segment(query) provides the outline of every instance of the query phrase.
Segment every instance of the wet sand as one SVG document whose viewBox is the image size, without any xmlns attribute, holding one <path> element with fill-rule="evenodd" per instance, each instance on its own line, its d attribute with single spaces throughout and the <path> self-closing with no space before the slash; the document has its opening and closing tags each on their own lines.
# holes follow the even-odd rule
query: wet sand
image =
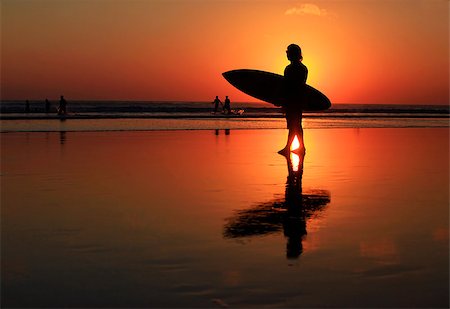
<svg viewBox="0 0 450 309">
<path fill-rule="evenodd" d="M 301 157 L 288 159 L 275 153 L 285 142 L 286 130 L 231 130 L 128 132 L 73 132 L 1 133 L 1 257 L 2 307 L 353 307 L 449 307 L 449 128 L 317 129 L 305 130 L 307 152 L 301 169 Z"/>
</svg>

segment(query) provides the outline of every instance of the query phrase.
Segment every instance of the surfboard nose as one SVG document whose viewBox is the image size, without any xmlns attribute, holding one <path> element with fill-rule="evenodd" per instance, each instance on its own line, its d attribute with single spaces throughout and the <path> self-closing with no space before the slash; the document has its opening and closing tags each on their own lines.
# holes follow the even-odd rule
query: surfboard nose
<svg viewBox="0 0 450 309">
<path fill-rule="evenodd" d="M 223 76 L 228 82 L 233 83 L 231 82 L 233 79 L 234 74 L 235 76 L 236 71 L 237 70 L 230 70 L 232 71 L 227 71 L 222 73 Z"/>
<path fill-rule="evenodd" d="M 228 80 L 229 72 L 231 71 L 226 71 L 228 72 L 223 72 L 222 75 L 226 80 Z"/>
</svg>

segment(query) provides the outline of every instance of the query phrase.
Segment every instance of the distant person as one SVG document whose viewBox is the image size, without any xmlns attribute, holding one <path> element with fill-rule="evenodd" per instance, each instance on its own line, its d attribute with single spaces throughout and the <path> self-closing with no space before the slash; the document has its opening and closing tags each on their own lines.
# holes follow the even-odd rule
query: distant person
<svg viewBox="0 0 450 309">
<path fill-rule="evenodd" d="M 218 97 L 217 95 L 215 99 L 212 103 L 213 105 L 214 103 L 214 111 L 212 112 L 216 113 L 218 110 L 219 104 L 223 104 L 222 103 Z"/>
<path fill-rule="evenodd" d="M 28 113 L 30 112 L 30 104 L 29 100 L 26 100 L 25 105 L 25 112 Z"/>
<path fill-rule="evenodd" d="M 308 72 L 307 68 L 301 61 L 303 60 L 301 48 L 297 44 L 292 44 L 287 47 L 286 53 L 288 59 L 291 63 L 285 68 L 284 74 L 285 80 L 285 89 L 288 102 L 284 108 L 286 117 L 287 127 L 289 131 L 286 146 L 281 150 L 277 152 L 284 155 L 290 153 L 290 147 L 296 135 L 298 136 L 300 147 L 297 152 L 305 152 L 304 140 L 303 140 L 302 117 L 302 107 L 299 101 L 301 101 L 302 91 L 306 83 Z"/>
<path fill-rule="evenodd" d="M 66 106 L 67 108 L 67 101 L 63 98 L 65 97 L 61 95 L 59 103 L 58 111 L 58 115 L 66 115 L 67 111 Z"/>
<path fill-rule="evenodd" d="M 51 105 L 49 100 L 47 99 L 45 99 L 45 113 L 49 113 L 50 111 L 50 109 Z"/>
<path fill-rule="evenodd" d="M 226 98 L 224 102 L 224 107 L 223 105 L 224 112 L 225 114 L 229 114 L 231 113 L 231 109 L 230 100 L 227 95 Z"/>
</svg>

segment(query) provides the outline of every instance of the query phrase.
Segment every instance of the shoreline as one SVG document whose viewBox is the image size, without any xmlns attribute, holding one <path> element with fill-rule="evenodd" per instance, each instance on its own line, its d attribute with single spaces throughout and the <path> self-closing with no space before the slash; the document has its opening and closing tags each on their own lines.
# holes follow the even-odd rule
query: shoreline
<svg viewBox="0 0 450 309">
<path fill-rule="evenodd" d="M 17 121 L 13 120 L 0 122 L 0 133 L 7 133 L 24 132 L 28 133 L 43 132 L 129 132 L 141 131 L 143 132 L 184 131 L 240 130 L 241 131 L 250 130 L 256 131 L 281 130 L 286 130 L 286 125 L 284 119 L 272 119 L 271 121 L 259 120 L 236 121 L 228 120 L 196 120 L 144 119 L 136 123 L 126 119 L 114 119 L 94 120 L 80 119 L 78 120 L 43 120 Z M 356 125 L 352 120 L 329 123 L 324 123 L 320 121 L 311 121 L 305 120 L 303 126 L 303 130 L 332 129 L 412 129 L 416 128 L 421 129 L 444 129 L 448 130 L 450 127 L 447 120 L 443 122 L 439 121 L 429 122 L 433 119 L 423 120 L 413 120 L 412 124 L 407 118 L 403 123 L 396 119 L 391 122 L 387 120 L 378 121 L 374 120 L 360 121 Z"/>
<path fill-rule="evenodd" d="M 220 135 L 225 131 L 227 136 L 232 132 L 252 132 L 277 131 L 288 130 L 285 128 L 230 128 L 221 127 L 219 128 L 188 128 L 182 129 L 178 128 L 154 129 L 90 129 L 71 130 L 69 129 L 63 130 L 35 130 L 31 131 L 25 130 L 16 130 L 4 131 L 0 130 L 0 134 L 10 135 L 15 134 L 28 134 L 32 133 L 41 134 L 50 134 L 81 133 L 110 133 L 114 134 L 129 133 L 163 133 L 200 132 L 214 131 L 216 135 Z M 400 127 L 328 127 L 308 128 L 304 128 L 304 132 L 315 131 L 326 131 L 362 130 L 429 130 L 449 130 L 450 127 L 436 126 L 413 126 L 407 127 L 404 126 Z"/>
<path fill-rule="evenodd" d="M 19 115 L 20 114 L 0 114 L 0 120 L 45 120 L 84 119 L 262 119 L 266 118 L 271 119 L 285 118 L 283 114 L 279 114 L 261 115 L 248 113 L 243 115 L 207 114 L 183 114 L 173 115 L 151 114 L 137 114 L 133 113 L 127 114 L 123 113 L 117 114 L 88 114 L 90 113 L 80 114 L 75 113 L 63 116 L 57 115 L 52 115 L 40 113 Z M 410 118 L 415 119 L 424 119 L 428 118 L 433 119 L 450 119 L 450 114 L 418 114 L 414 113 L 402 114 L 372 113 L 356 114 L 357 113 L 341 114 L 332 114 L 326 113 L 318 115 L 317 113 L 304 113 L 302 118 L 339 119 L 365 119 L 369 118 L 382 119 L 384 118 L 393 119 L 397 118 L 402 119 Z"/>
</svg>

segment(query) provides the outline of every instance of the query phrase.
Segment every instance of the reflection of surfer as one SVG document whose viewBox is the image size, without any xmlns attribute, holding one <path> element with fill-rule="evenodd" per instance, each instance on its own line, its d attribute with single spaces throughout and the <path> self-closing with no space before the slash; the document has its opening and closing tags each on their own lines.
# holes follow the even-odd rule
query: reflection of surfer
<svg viewBox="0 0 450 309">
<path fill-rule="evenodd" d="M 222 103 L 218 97 L 217 95 L 215 99 L 212 103 L 213 104 L 215 104 L 214 109 L 213 113 L 214 112 L 215 114 L 218 110 L 219 104 L 223 104 Z"/>
<path fill-rule="evenodd" d="M 284 198 L 281 198 L 262 203 L 248 209 L 238 211 L 236 215 L 228 219 L 224 229 L 224 237 L 231 238 L 249 237 L 268 234 L 282 231 L 287 239 L 286 250 L 286 257 L 290 259 L 299 257 L 303 251 L 302 241 L 307 234 L 307 227 L 306 223 L 309 218 L 313 217 L 319 212 L 325 209 L 330 201 L 330 196 L 329 192 L 322 190 L 313 190 L 307 193 L 302 192 L 302 179 L 303 171 L 304 153 L 297 154 L 293 153 L 289 153 L 286 158 L 288 173 Z"/>
<path fill-rule="evenodd" d="M 288 175 L 286 185 L 284 208 L 288 210 L 282 221 L 284 235 L 287 239 L 286 250 L 286 254 L 287 258 L 298 258 L 303 251 L 302 241 L 303 237 L 307 235 L 305 210 L 310 206 L 307 203 L 303 204 L 302 183 L 304 153 L 299 155 L 292 153 L 288 156 L 286 156 L 288 171 Z"/>
<path fill-rule="evenodd" d="M 303 60 L 301 49 L 298 45 L 292 44 L 288 46 L 286 53 L 288 59 L 291 63 L 285 68 L 284 74 L 285 80 L 285 89 L 287 98 L 289 103 L 284 106 L 285 113 L 286 117 L 287 127 L 289 131 L 286 146 L 278 152 L 281 154 L 285 154 L 289 153 L 291 144 L 297 134 L 300 144 L 299 152 L 304 152 L 305 150 L 303 138 L 302 119 L 302 106 L 297 102 L 301 100 L 301 92 L 302 86 L 306 84 L 306 82 L 308 71 L 306 66 L 300 62 Z"/>
</svg>

